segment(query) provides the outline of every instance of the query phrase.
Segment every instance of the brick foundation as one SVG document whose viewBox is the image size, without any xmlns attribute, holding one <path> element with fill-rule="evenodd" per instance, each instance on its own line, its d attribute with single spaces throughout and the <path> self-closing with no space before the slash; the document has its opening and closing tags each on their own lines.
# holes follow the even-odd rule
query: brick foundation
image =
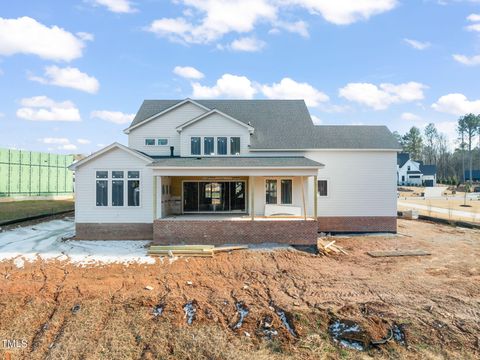
<svg viewBox="0 0 480 360">
<path fill-rule="evenodd" d="M 100 223 L 102 224 L 94 223 L 76 223 L 76 239 L 83 240 L 153 240 L 153 223 Z"/>
<path fill-rule="evenodd" d="M 364 217 L 318 217 L 318 228 L 319 232 L 386 232 L 397 233 L 397 217 L 386 217 L 366 216 Z"/>
<path fill-rule="evenodd" d="M 316 244 L 318 227 L 316 220 L 280 221 L 270 220 L 260 221 L 238 220 L 234 221 L 208 220 L 197 220 L 187 221 L 163 219 L 154 221 L 154 242 L 160 244 L 229 244 L 282 243 L 304 245 Z"/>
</svg>

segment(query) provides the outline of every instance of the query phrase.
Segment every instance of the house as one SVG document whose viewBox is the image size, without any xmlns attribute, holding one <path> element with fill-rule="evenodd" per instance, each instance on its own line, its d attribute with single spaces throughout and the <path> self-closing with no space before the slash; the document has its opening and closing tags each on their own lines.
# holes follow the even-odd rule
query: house
<svg viewBox="0 0 480 360">
<path fill-rule="evenodd" d="M 411 159 L 409 153 L 399 153 L 397 156 L 397 184 L 400 185 L 424 186 L 428 187 L 432 187 L 436 185 L 436 165 L 425 165 L 420 161 L 415 161 Z"/>
<path fill-rule="evenodd" d="M 80 239 L 152 239 L 159 243 L 253 243 L 257 242 L 316 243 L 317 232 L 396 232 L 396 173 L 395 160 L 400 146 L 386 126 L 314 126 L 304 100 L 186 100 L 144 100 L 131 125 L 123 131 L 128 137 L 128 146 L 114 143 L 71 165 L 76 173 L 76 236 Z"/>
</svg>

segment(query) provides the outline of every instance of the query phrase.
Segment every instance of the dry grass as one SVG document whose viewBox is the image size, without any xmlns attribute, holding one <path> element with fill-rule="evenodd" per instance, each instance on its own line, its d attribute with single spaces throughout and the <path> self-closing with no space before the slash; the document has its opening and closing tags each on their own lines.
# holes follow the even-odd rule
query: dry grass
<svg viewBox="0 0 480 360">
<path fill-rule="evenodd" d="M 4 202 L 0 202 L 0 222 L 34 216 L 48 214 L 52 214 L 58 212 L 72 210 L 74 209 L 74 200 L 25 200 L 27 201 Z"/>
</svg>

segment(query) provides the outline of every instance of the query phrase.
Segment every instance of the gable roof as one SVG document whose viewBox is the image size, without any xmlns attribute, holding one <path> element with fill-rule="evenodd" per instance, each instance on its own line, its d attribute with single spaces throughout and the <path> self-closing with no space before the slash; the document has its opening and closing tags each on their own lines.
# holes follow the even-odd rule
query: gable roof
<svg viewBox="0 0 480 360">
<path fill-rule="evenodd" d="M 252 126 L 255 130 L 251 137 L 250 150 L 292 150 L 315 149 L 365 149 L 400 150 L 400 146 L 386 126 L 350 126 L 346 125 L 338 126 L 323 125 L 317 126 L 313 124 L 304 100 L 268 100 L 264 99 L 244 100 L 188 100 L 212 110 L 215 109 L 245 124 Z M 187 100 L 145 100 L 142 104 L 130 126 L 127 130 L 137 126 L 148 120 Z"/>
<path fill-rule="evenodd" d="M 92 160 L 115 148 L 117 148 L 127 152 L 136 157 L 149 163 L 152 162 L 153 159 L 141 152 L 125 146 L 117 142 L 115 142 L 104 148 L 84 158 L 83 159 L 72 164 L 68 168 L 71 170 L 75 170 L 79 167 Z"/>
<path fill-rule="evenodd" d="M 420 171 L 421 171 L 423 175 L 435 175 L 437 171 L 437 169 L 436 165 L 424 165 L 422 162 L 420 165 Z"/>
<path fill-rule="evenodd" d="M 201 120 L 213 114 L 218 114 L 226 118 L 247 128 L 250 132 L 254 132 L 254 128 L 250 125 L 244 123 L 216 109 L 214 109 L 200 115 L 199 116 L 184 123 L 179 126 L 176 127 L 176 129 L 181 131 L 184 128 L 189 126 L 196 122 Z"/>
<path fill-rule="evenodd" d="M 401 168 L 403 167 L 408 160 L 410 160 L 410 156 L 409 153 L 400 153 L 398 154 L 397 155 L 397 165 Z"/>
</svg>

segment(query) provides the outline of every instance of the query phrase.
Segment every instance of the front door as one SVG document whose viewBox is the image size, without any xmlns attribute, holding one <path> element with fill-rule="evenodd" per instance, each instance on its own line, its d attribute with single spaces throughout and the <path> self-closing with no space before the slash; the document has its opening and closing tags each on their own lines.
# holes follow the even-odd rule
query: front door
<svg viewBox="0 0 480 360">
<path fill-rule="evenodd" d="M 244 181 L 183 181 L 183 213 L 202 212 L 206 213 L 215 212 L 245 212 L 246 208 L 246 187 Z"/>
</svg>

